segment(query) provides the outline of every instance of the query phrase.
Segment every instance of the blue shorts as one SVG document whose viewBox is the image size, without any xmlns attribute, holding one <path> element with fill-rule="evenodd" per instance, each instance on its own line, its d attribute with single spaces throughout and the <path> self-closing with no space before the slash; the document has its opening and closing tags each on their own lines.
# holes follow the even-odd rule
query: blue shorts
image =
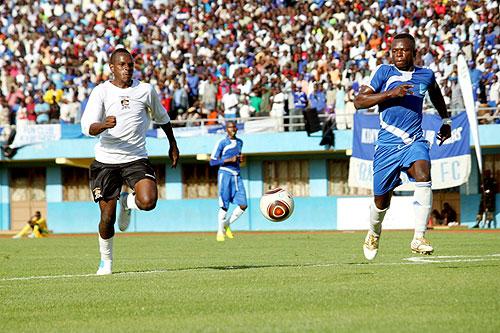
<svg viewBox="0 0 500 333">
<path fill-rule="evenodd" d="M 242 179 L 239 174 L 235 175 L 225 171 L 219 169 L 218 176 L 219 202 L 219 207 L 224 208 L 226 211 L 229 207 L 229 204 L 232 203 L 241 206 L 247 206 L 247 201 L 246 194 Z"/>
<path fill-rule="evenodd" d="M 400 173 L 408 170 L 415 161 L 420 160 L 425 160 L 430 161 L 429 149 L 430 150 L 429 142 L 425 140 L 421 140 L 408 145 L 404 145 L 376 146 L 373 163 L 373 187 L 375 195 L 383 195 L 393 190 L 398 186 L 402 184 L 400 177 Z"/>
</svg>

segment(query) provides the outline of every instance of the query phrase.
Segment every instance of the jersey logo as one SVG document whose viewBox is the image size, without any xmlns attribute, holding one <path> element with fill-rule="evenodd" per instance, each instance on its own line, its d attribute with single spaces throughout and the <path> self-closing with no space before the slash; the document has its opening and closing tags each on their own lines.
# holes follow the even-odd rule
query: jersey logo
<svg viewBox="0 0 500 333">
<path fill-rule="evenodd" d="M 424 85 L 426 84 L 419 84 L 419 94 L 423 96 L 424 95 L 426 94 L 427 90 L 426 86 Z"/>
<path fill-rule="evenodd" d="M 129 103 L 130 105 L 130 101 L 128 96 L 120 96 L 120 102 L 122 106 L 122 110 L 124 109 L 128 109 L 130 108 Z"/>
<path fill-rule="evenodd" d="M 96 200 L 101 198 L 103 197 L 101 193 L 101 188 L 97 187 L 93 189 L 94 197 Z"/>
</svg>

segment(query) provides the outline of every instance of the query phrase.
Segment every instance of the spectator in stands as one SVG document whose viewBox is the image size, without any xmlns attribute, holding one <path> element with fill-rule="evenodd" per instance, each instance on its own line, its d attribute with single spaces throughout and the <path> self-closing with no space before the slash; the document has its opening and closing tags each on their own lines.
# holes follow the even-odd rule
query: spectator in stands
<svg viewBox="0 0 500 333">
<path fill-rule="evenodd" d="M 39 124 L 47 124 L 49 123 L 49 119 L 50 105 L 42 100 L 35 102 L 35 106 L 34 110 L 37 116 L 36 119 L 36 123 Z"/>
<path fill-rule="evenodd" d="M 315 84 L 313 89 L 314 89 L 312 93 L 309 96 L 310 108 L 320 114 L 324 113 L 326 108 L 326 94 L 323 88 L 322 84 Z"/>
<path fill-rule="evenodd" d="M 270 116 L 276 120 L 277 126 L 277 131 L 283 131 L 284 129 L 283 124 L 284 126 L 284 120 L 283 118 L 285 114 L 285 95 L 280 88 L 272 88 L 271 102 L 272 104 L 270 114 Z"/>
<path fill-rule="evenodd" d="M 244 122 L 247 120 L 251 117 L 252 117 L 255 112 L 255 110 L 249 103 L 249 97 L 243 97 L 242 100 L 239 112 L 240 112 L 240 117 L 243 122 Z"/>
<path fill-rule="evenodd" d="M 175 81 L 174 86 L 173 101 L 171 116 L 173 120 L 177 119 L 180 115 L 181 117 L 183 113 L 187 111 L 189 103 L 188 95 L 184 87 L 181 87 L 180 83 Z"/>
<path fill-rule="evenodd" d="M 77 117 L 80 112 L 80 102 L 79 104 L 76 98 L 76 95 L 72 95 L 70 100 L 63 100 L 61 104 L 60 105 L 60 120 L 61 120 L 65 123 L 75 123 L 75 121 Z"/>
<path fill-rule="evenodd" d="M 63 91 L 61 89 L 57 89 L 54 83 L 50 82 L 48 90 L 47 90 L 43 96 L 43 100 L 47 103 L 49 104 L 58 103 L 61 101 L 63 95 Z"/>
<path fill-rule="evenodd" d="M 200 123 L 201 116 L 199 108 L 199 103 L 197 100 L 194 105 L 192 107 L 188 108 L 187 112 L 185 113 L 184 114 L 183 120 L 186 120 L 186 126 L 189 127 L 196 126 L 200 126 L 201 122 Z"/>
<path fill-rule="evenodd" d="M 196 74 L 196 69 L 194 66 L 190 66 L 189 71 L 189 72 L 186 76 L 187 84 L 188 88 L 188 92 L 189 106 L 192 106 L 194 103 L 198 98 L 199 94 L 199 89 L 198 91 L 200 79 L 197 73 Z"/>
<path fill-rule="evenodd" d="M 3 127 L 8 126 L 11 124 L 10 117 L 10 108 L 5 98 L 5 97 L 0 95 L 0 127 Z"/>
<path fill-rule="evenodd" d="M 33 97 L 29 96 L 27 96 L 25 100 L 26 106 L 27 116 L 28 124 L 32 125 L 36 124 L 36 120 L 37 116 L 35 112 L 35 103 Z"/>
<path fill-rule="evenodd" d="M 28 220 L 26 225 L 15 235 L 11 238 L 18 239 L 23 237 L 34 238 L 43 238 L 48 236 L 49 232 L 47 225 L 46 219 L 42 217 L 40 211 L 36 211 L 34 215 Z"/>
<path fill-rule="evenodd" d="M 52 124 L 58 124 L 60 121 L 60 107 L 57 101 L 55 100 L 57 99 L 55 95 L 52 95 L 52 102 L 49 106 L 49 122 Z"/>
<path fill-rule="evenodd" d="M 205 75 L 200 82 L 199 87 L 199 92 L 202 103 L 202 114 L 207 115 L 207 116 L 215 110 L 216 106 L 216 100 L 217 88 L 213 81 L 214 81 L 209 75 Z"/>
<path fill-rule="evenodd" d="M 238 117 L 239 111 L 239 102 L 237 93 L 236 93 L 232 87 L 229 87 L 229 92 L 223 95 L 222 99 L 221 101 L 224 108 L 224 117 L 226 118 L 233 119 L 237 117 Z"/>
<path fill-rule="evenodd" d="M 70 101 L 72 92 L 76 94 L 83 111 L 91 88 L 110 77 L 107 54 L 121 44 L 130 45 L 132 49 L 143 50 L 143 54 L 133 53 L 138 63 L 133 76 L 138 79 L 146 78 L 159 86 L 174 77 L 186 91 L 189 99 L 184 111 L 198 99 L 202 100 L 202 113 L 207 116 L 214 106 L 211 99 L 207 109 L 201 81 L 214 77 L 219 78 L 222 86 L 219 99 L 228 92 L 228 80 L 232 80 L 243 95 L 255 90 L 256 86 L 265 86 L 256 96 L 262 97 L 262 109 L 250 102 L 256 109 L 256 115 L 267 115 L 271 108 L 269 88 L 281 89 L 286 95 L 288 88 L 272 78 L 278 78 L 286 84 L 284 76 L 289 76 L 291 83 L 299 83 L 308 96 L 312 91 L 312 86 L 325 81 L 334 86 L 340 83 L 345 93 L 349 94 L 349 85 L 369 78 L 366 69 L 373 71 L 378 64 L 387 63 L 392 33 L 404 31 L 416 36 L 419 65 L 430 65 L 434 60 L 452 65 L 460 52 L 479 70 L 483 67 L 489 72 L 498 73 L 498 27 L 500 23 L 497 0 L 432 3 L 390 2 L 351 1 L 339 3 L 334 1 L 294 2 L 288 1 L 252 0 L 239 7 L 235 1 L 202 1 L 188 6 L 172 1 L 151 0 L 130 8 L 124 7 L 119 11 L 109 10 L 109 0 L 97 5 L 91 1 L 82 2 L 80 6 L 54 4 L 60 11 L 52 10 L 46 2 L 13 1 L 1 3 L 4 16 L 0 23 L 1 38 L 0 53 L 0 91 L 6 96 L 12 89 L 32 97 L 48 88 L 56 95 L 57 102 L 61 103 L 60 91 L 64 91 L 64 98 Z M 449 65 L 435 69 L 438 82 L 449 79 Z M 54 25 L 68 32 L 68 38 L 63 38 L 53 31 Z M 169 83 L 168 88 L 173 93 L 173 84 Z M 81 65 L 77 59 L 86 59 Z M 50 104 L 53 98 L 49 97 L 46 102 Z M 251 82 L 244 79 L 247 74 Z"/>
</svg>

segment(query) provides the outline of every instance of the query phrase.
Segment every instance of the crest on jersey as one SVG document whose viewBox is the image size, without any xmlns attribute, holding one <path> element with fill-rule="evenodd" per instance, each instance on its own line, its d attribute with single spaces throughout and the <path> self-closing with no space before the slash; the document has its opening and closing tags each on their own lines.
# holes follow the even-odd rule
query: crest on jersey
<svg viewBox="0 0 500 333">
<path fill-rule="evenodd" d="M 93 192 L 95 200 L 99 199 L 103 197 L 101 192 L 101 188 L 99 187 L 97 187 L 93 189 Z"/>
<path fill-rule="evenodd" d="M 426 85 L 424 84 L 419 84 L 419 94 L 423 96 L 426 94 L 427 90 Z"/>
<path fill-rule="evenodd" d="M 124 109 L 129 109 L 130 107 L 130 98 L 127 96 L 120 96 L 120 102 L 123 110 Z"/>
</svg>

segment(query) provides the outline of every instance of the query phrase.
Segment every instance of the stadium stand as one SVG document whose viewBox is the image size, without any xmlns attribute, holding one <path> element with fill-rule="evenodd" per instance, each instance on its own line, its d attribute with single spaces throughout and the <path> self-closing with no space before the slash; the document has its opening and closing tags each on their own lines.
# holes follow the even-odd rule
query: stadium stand
<svg viewBox="0 0 500 333">
<path fill-rule="evenodd" d="M 462 52 L 469 62 L 477 103 L 485 109 L 481 114 L 483 123 L 498 121 L 500 31 L 498 1 L 328 1 L 320 0 L 298 1 L 269 0 L 255 1 L 75 1 L 10 1 L 0 4 L 0 127 L 6 136 L 10 127 L 17 124 L 78 123 L 90 92 L 94 86 L 109 78 L 108 57 L 117 46 L 124 45 L 136 56 L 135 78 L 149 81 L 155 85 L 168 112 L 183 125 L 196 126 L 202 122 L 194 120 L 226 116 L 250 117 L 261 116 L 281 117 L 296 114 L 292 88 L 295 84 L 314 102 L 321 87 L 324 91 L 319 112 L 351 117 L 354 111 L 352 99 L 377 65 L 387 62 L 391 36 L 406 30 L 417 38 L 418 64 L 431 67 L 435 72 L 449 106 L 455 110 L 463 109 L 455 64 L 457 55 Z M 235 99 L 238 105 L 230 110 L 224 102 Z M 349 127 L 353 121 L 339 120 L 338 127 Z"/>
</svg>

